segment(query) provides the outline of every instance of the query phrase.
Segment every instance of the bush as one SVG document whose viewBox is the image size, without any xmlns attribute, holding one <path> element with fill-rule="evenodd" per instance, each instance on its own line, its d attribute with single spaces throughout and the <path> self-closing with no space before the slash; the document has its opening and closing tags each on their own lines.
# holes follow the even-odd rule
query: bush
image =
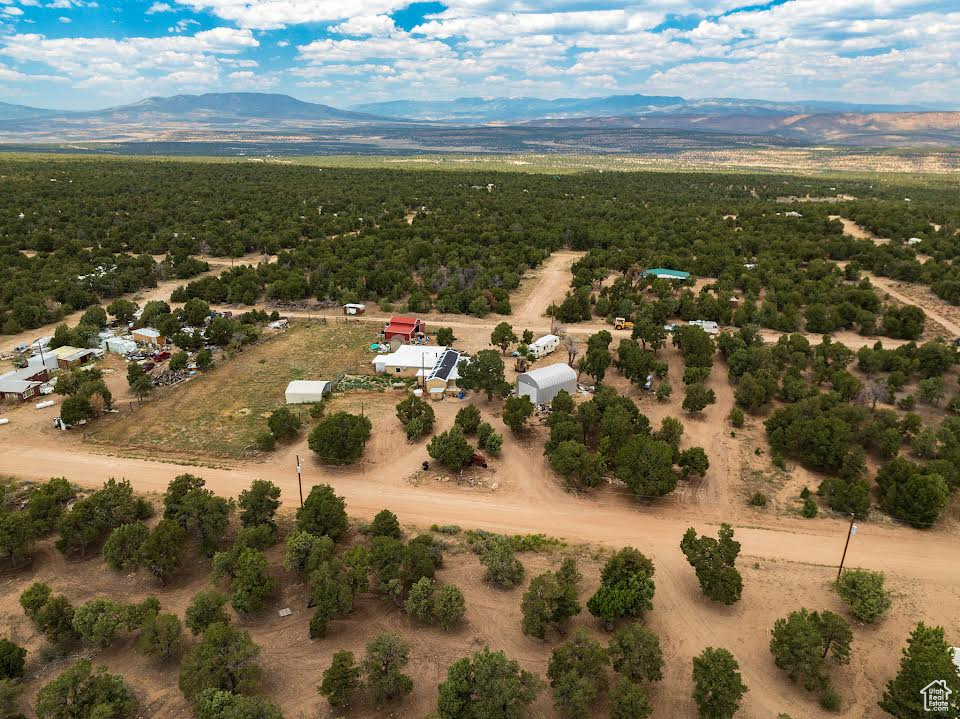
<svg viewBox="0 0 960 719">
<path fill-rule="evenodd" d="M 409 662 L 410 644 L 399 635 L 388 633 L 380 633 L 367 644 L 366 653 L 361 666 L 367 678 L 367 693 L 377 706 L 388 702 L 398 700 L 412 691 L 413 685 L 412 679 L 402 672 Z"/>
<path fill-rule="evenodd" d="M 524 633 L 541 639 L 545 638 L 547 628 L 553 627 L 562 632 L 570 618 L 580 613 L 581 607 L 578 601 L 578 585 L 582 578 L 572 557 L 566 557 L 557 572 L 546 572 L 533 579 L 523 597 L 521 605 L 522 615 L 521 629 Z"/>
<path fill-rule="evenodd" d="M 472 435 L 478 432 L 482 420 L 480 412 L 474 405 L 466 405 L 457 412 L 454 423 L 460 427 L 464 435 Z"/>
<path fill-rule="evenodd" d="M 601 585 L 587 603 L 589 611 L 604 622 L 605 627 L 611 629 L 615 620 L 622 617 L 639 618 L 645 610 L 652 609 L 652 601 L 655 591 L 655 585 L 652 578 L 655 572 L 653 563 L 638 550 L 631 547 L 625 547 L 613 555 L 606 563 L 601 573 Z"/>
<path fill-rule="evenodd" d="M 838 692 L 833 687 L 826 687 L 819 696 L 821 707 L 828 711 L 839 711 L 842 707 L 842 700 Z"/>
<path fill-rule="evenodd" d="M 254 442 L 258 450 L 266 452 L 273 451 L 276 446 L 276 438 L 273 433 L 268 430 L 265 430 L 258 433 L 255 437 Z"/>
<path fill-rule="evenodd" d="M 747 688 L 742 682 L 738 663 L 731 653 L 725 649 L 716 649 L 709 647 L 693 660 L 694 699 L 698 706 L 698 714 L 701 719 L 732 719 L 739 708 L 743 694 L 747 692 Z"/>
<path fill-rule="evenodd" d="M 610 708 L 609 719 L 648 719 L 653 711 L 646 693 L 642 687 L 624 677 L 623 677 L 618 680 L 610 694 L 609 702 Z"/>
<path fill-rule="evenodd" d="M 740 543 L 733 540 L 734 532 L 730 524 L 722 523 L 716 540 L 707 536 L 697 537 L 696 532 L 693 528 L 689 528 L 680 542 L 680 548 L 690 564 L 694 569 L 704 595 L 713 600 L 729 605 L 739 601 L 742 591 L 742 578 L 734 565 L 740 550 Z"/>
<path fill-rule="evenodd" d="M 76 609 L 73 619 L 73 626 L 81 638 L 97 647 L 104 647 L 109 645 L 126 622 L 128 614 L 127 606 L 106 599 L 94 599 L 82 605 Z"/>
<path fill-rule="evenodd" d="M 119 571 L 128 571 L 134 569 L 139 565 L 141 548 L 149 535 L 149 529 L 141 522 L 122 525 L 114 529 L 103 546 L 102 554 L 107 564 L 113 569 Z"/>
<path fill-rule="evenodd" d="M 369 534 L 374 537 L 381 536 L 388 536 L 400 539 L 402 535 L 402 531 L 397 518 L 395 514 L 387 509 L 382 509 L 375 517 L 369 528 Z"/>
<path fill-rule="evenodd" d="M 361 686 L 361 668 L 356 665 L 353 653 L 346 650 L 340 650 L 334 653 L 331 665 L 323 673 L 321 683 L 318 688 L 318 692 L 325 697 L 333 709 L 341 709 L 347 706 L 353 694 Z"/>
<path fill-rule="evenodd" d="M 346 532 L 348 523 L 344 499 L 336 494 L 330 485 L 320 484 L 312 487 L 310 492 L 302 507 L 298 509 L 296 516 L 297 528 L 319 537 L 326 535 L 335 542 Z"/>
<path fill-rule="evenodd" d="M 761 492 L 756 492 L 751 496 L 750 503 L 751 505 L 757 507 L 766 507 L 767 503 L 767 498 L 765 494 Z"/>
<path fill-rule="evenodd" d="M 460 526 L 455 524 L 441 525 L 433 524 L 430 528 L 431 531 L 437 532 L 442 534 L 453 535 L 459 534 L 462 531 Z"/>
<path fill-rule="evenodd" d="M 228 624 L 230 619 L 225 609 L 228 598 L 223 594 L 215 590 L 202 591 L 195 595 L 185 612 L 185 624 L 195 636 L 202 633 L 212 624 Z"/>
<path fill-rule="evenodd" d="M 240 693 L 249 693 L 256 689 L 261 676 L 261 671 L 258 661 L 260 651 L 248 633 L 224 624 L 215 623 L 206 628 L 200 641 L 191 648 L 181 663 L 179 677 L 179 687 L 186 698 L 194 702 L 205 689 L 216 689 Z"/>
<path fill-rule="evenodd" d="M 615 671 L 634 682 L 661 681 L 663 663 L 661 647 L 658 636 L 638 623 L 633 623 L 614 632 L 608 650 L 613 667 Z"/>
<path fill-rule="evenodd" d="M 75 610 L 69 601 L 62 595 L 54 596 L 49 586 L 43 583 L 36 582 L 21 594 L 19 601 L 25 613 L 40 633 L 50 642 L 57 643 L 72 640 L 78 636 L 73 624 Z"/>
<path fill-rule="evenodd" d="M 138 651 L 158 661 L 165 661 L 178 657 L 181 651 L 183 638 L 182 627 L 179 617 L 171 613 L 150 613 L 144 622 L 137 643 Z"/>
<path fill-rule="evenodd" d="M 24 667 L 27 651 L 6 638 L 0 640 L 0 679 L 14 679 L 22 677 L 24 673 Z"/>
<path fill-rule="evenodd" d="M 890 594 L 884 587 L 884 573 L 860 569 L 844 570 L 836 584 L 837 591 L 843 601 L 847 604 L 855 618 L 866 623 L 873 623 L 885 613 L 891 604 Z"/>
<path fill-rule="evenodd" d="M 302 422 L 299 416 L 293 412 L 287 407 L 281 407 L 272 412 L 268 420 L 268 426 L 272 434 L 280 441 L 287 441 L 295 439 L 298 435 L 302 426 Z"/>
<path fill-rule="evenodd" d="M 459 471 L 467 464 L 474 453 L 473 449 L 464 436 L 459 426 L 455 426 L 449 430 L 433 437 L 427 447 L 428 454 L 434 459 L 453 471 Z"/>
<path fill-rule="evenodd" d="M 495 538 L 487 543 L 480 556 L 480 561 L 486 569 L 484 580 L 510 589 L 522 581 L 524 574 L 523 565 L 515 555 L 513 548 L 505 538 Z"/>
<path fill-rule="evenodd" d="M 818 514 L 819 508 L 816 502 L 811 497 L 807 497 L 803 502 L 801 513 L 805 518 L 815 518 Z"/>
<path fill-rule="evenodd" d="M 366 440 L 369 438 L 372 426 L 369 418 L 344 412 L 338 412 L 324 418 L 313 428 L 308 438 L 308 446 L 317 455 L 321 462 L 340 465 L 355 463 L 361 458 Z"/>
<path fill-rule="evenodd" d="M 424 400 L 411 394 L 396 405 L 396 414 L 404 427 L 409 440 L 417 439 L 432 431 L 435 419 L 434 409 Z"/>
<path fill-rule="evenodd" d="M 729 420 L 732 426 L 736 428 L 743 428 L 745 421 L 745 416 L 743 410 L 738 407 L 734 407 L 730 412 L 729 416 Z"/>
<path fill-rule="evenodd" d="M 94 670 L 90 661 L 82 658 L 39 691 L 36 702 L 36 712 L 38 719 L 123 719 L 134 716 L 136 707 L 135 697 L 121 676 L 108 673 L 103 667 Z"/>
<path fill-rule="evenodd" d="M 526 422 L 533 414 L 535 408 L 529 397 L 525 396 L 510 396 L 506 398 L 502 412 L 502 419 L 505 425 L 510 428 L 512 432 L 517 433 L 521 432 L 526 426 Z"/>
</svg>

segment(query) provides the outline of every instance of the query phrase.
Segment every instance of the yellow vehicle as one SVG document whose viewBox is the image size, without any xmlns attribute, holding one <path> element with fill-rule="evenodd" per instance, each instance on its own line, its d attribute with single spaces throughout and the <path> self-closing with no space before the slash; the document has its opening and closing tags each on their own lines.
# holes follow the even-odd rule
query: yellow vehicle
<svg viewBox="0 0 960 719">
<path fill-rule="evenodd" d="M 622 317 L 616 317 L 614 324 L 615 329 L 619 330 L 628 329 L 632 329 L 634 325 L 633 321 L 628 321 Z"/>
</svg>

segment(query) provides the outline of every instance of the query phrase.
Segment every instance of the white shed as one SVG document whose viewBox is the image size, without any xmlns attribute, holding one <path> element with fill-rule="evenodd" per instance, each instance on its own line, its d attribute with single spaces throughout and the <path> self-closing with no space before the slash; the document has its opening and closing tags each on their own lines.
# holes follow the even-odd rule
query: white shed
<svg viewBox="0 0 960 719">
<path fill-rule="evenodd" d="M 285 391 L 285 400 L 287 404 L 297 404 L 319 402 L 328 394 L 331 392 L 332 388 L 330 381 L 306 380 L 294 380 L 289 383 Z"/>
<path fill-rule="evenodd" d="M 549 403 L 562 389 L 572 394 L 577 390 L 577 376 L 576 371 L 563 362 L 538 368 L 518 375 L 516 382 L 517 395 L 529 397 L 536 404 L 542 404 Z"/>
</svg>

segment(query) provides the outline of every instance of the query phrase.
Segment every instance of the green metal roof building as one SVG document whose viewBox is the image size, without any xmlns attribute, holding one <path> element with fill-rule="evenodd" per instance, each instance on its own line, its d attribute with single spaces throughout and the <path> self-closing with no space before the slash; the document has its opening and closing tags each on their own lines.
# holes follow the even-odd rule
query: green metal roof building
<svg viewBox="0 0 960 719">
<path fill-rule="evenodd" d="M 682 281 L 689 279 L 691 275 L 689 272 L 664 268 L 651 268 L 653 269 L 648 269 L 643 272 L 643 277 L 653 276 L 659 279 L 681 280 Z"/>
</svg>

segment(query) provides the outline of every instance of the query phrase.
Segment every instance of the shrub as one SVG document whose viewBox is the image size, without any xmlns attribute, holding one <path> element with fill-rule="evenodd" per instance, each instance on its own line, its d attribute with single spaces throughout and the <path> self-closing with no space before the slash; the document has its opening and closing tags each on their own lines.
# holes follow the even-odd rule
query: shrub
<svg viewBox="0 0 960 719">
<path fill-rule="evenodd" d="M 656 635 L 638 623 L 633 623 L 614 632 L 608 650 L 614 671 L 635 682 L 661 681 L 663 663 L 660 642 Z"/>
<path fill-rule="evenodd" d="M 107 564 L 116 571 L 128 571 L 135 568 L 139 565 L 141 548 L 149 535 L 149 529 L 141 522 L 122 525 L 114 529 L 103 546 L 102 554 Z"/>
<path fill-rule="evenodd" d="M 310 492 L 302 507 L 298 509 L 296 516 L 297 528 L 319 537 L 326 535 L 335 542 L 346 532 L 348 524 L 344 499 L 336 494 L 330 485 L 320 484 L 312 487 Z"/>
<path fill-rule="evenodd" d="M 840 710 L 842 706 L 842 699 L 833 687 L 826 687 L 819 696 L 821 707 L 826 710 L 835 712 Z"/>
<path fill-rule="evenodd" d="M 188 700 L 196 700 L 203 691 L 210 688 L 240 693 L 249 693 L 255 689 L 261 676 L 261 670 L 258 662 L 259 649 L 248 633 L 225 624 L 214 623 L 206 628 L 200 641 L 189 650 L 181 663 L 179 677 L 179 688 Z"/>
<path fill-rule="evenodd" d="M 644 610 L 652 609 L 652 599 L 656 588 L 652 578 L 655 572 L 653 563 L 638 550 L 631 547 L 625 547 L 613 555 L 606 563 L 601 573 L 601 585 L 587 603 L 589 611 L 604 622 L 605 626 L 610 629 L 617 618 L 624 617 L 636 618 L 641 616 Z"/>
<path fill-rule="evenodd" d="M 382 633 L 373 638 L 367 645 L 366 654 L 361 665 L 367 678 L 367 690 L 370 697 L 378 706 L 401 698 L 412 691 L 413 685 L 412 679 L 403 672 L 409 661 L 410 646 L 408 642 L 396 634 Z"/>
<path fill-rule="evenodd" d="M 697 537 L 696 532 L 693 528 L 689 528 L 682 538 L 680 545 L 681 550 L 694 569 L 704 595 L 711 599 L 729 605 L 739 601 L 742 591 L 742 577 L 735 567 L 735 562 L 740 550 L 740 543 L 733 540 L 734 532 L 730 524 L 722 523 L 718 535 L 718 539 L 706 536 Z"/>
<path fill-rule="evenodd" d="M 369 418 L 344 412 L 338 412 L 324 418 L 313 428 L 308 438 L 308 446 L 322 462 L 343 465 L 357 462 L 363 454 L 365 442 L 369 438 L 372 426 Z"/>
<path fill-rule="evenodd" d="M 264 430 L 256 435 L 254 441 L 257 448 L 261 451 L 267 452 L 275 450 L 276 445 L 276 438 L 274 434 L 268 430 Z"/>
<path fill-rule="evenodd" d="M 436 716 L 440 719 L 517 719 L 526 715 L 526 707 L 533 702 L 539 689 L 539 682 L 536 676 L 520 667 L 519 663 L 508 659 L 502 651 L 491 651 L 487 646 L 470 657 L 465 657 L 455 662 L 448 668 L 446 681 L 439 684 Z"/>
<path fill-rule="evenodd" d="M 298 435 L 302 426 L 302 422 L 299 416 L 293 412 L 287 407 L 281 407 L 272 412 L 268 420 L 268 426 L 274 437 L 281 441 L 287 441 L 295 439 Z"/>
<path fill-rule="evenodd" d="M 475 452 L 465 438 L 459 426 L 455 426 L 449 430 L 433 437 L 427 447 L 428 454 L 434 459 L 453 471 L 458 471 L 466 465 Z"/>
<path fill-rule="evenodd" d="M 473 405 L 466 405 L 457 412 L 454 423 L 460 427 L 464 435 L 471 435 L 477 433 L 482 421 L 481 415 L 478 409 Z"/>
<path fill-rule="evenodd" d="M 813 518 L 817 516 L 819 509 L 817 503 L 810 497 L 803 500 L 803 504 L 801 512 L 802 516 L 809 518 Z"/>
<path fill-rule="evenodd" d="M 179 617 L 171 613 L 151 613 L 144 622 L 137 643 L 138 651 L 158 661 L 164 661 L 172 659 L 179 655 L 182 647 L 182 627 Z"/>
<path fill-rule="evenodd" d="M 125 719 L 135 714 L 136 699 L 121 676 L 108 673 L 103 667 L 94 670 L 90 661 L 83 659 L 76 662 L 58 677 L 39 690 L 36 702 L 36 712 L 38 719 L 97 719 L 108 717 L 112 719 Z"/>
<path fill-rule="evenodd" d="M 347 706 L 352 696 L 361 684 L 361 668 L 356 665 L 353 653 L 346 650 L 340 650 L 334 653 L 331 664 L 323 673 L 321 683 L 318 688 L 318 692 L 325 697 L 333 709 L 341 709 Z"/>
<path fill-rule="evenodd" d="M 698 706 L 698 714 L 701 719 L 732 719 L 739 708 L 742 697 L 747 690 L 741 679 L 738 663 L 731 653 L 725 649 L 716 649 L 709 647 L 693 660 L 694 699 Z"/>
<path fill-rule="evenodd" d="M 884 573 L 860 569 L 844 570 L 836 584 L 837 591 L 843 601 L 847 604 L 855 618 L 866 623 L 873 623 L 884 614 L 891 604 L 890 594 L 884 587 Z"/>
<path fill-rule="evenodd" d="M 766 507 L 767 503 L 767 498 L 765 494 L 761 492 L 756 492 L 751 496 L 750 503 L 751 505 L 757 507 Z"/>
<path fill-rule="evenodd" d="M 127 619 L 127 608 L 123 605 L 107 599 L 94 599 L 82 605 L 76 609 L 73 619 L 73 626 L 81 638 L 97 647 L 104 647 L 110 644 Z"/>
<path fill-rule="evenodd" d="M 209 591 L 202 591 L 195 595 L 185 612 L 185 623 L 193 635 L 202 634 L 211 624 L 228 624 L 230 619 L 225 609 L 227 597 L 219 591 L 211 590 Z"/>
<path fill-rule="evenodd" d="M 6 638 L 0 640 L 0 679 L 14 679 L 22 677 L 24 673 L 25 658 L 27 653 L 26 650 Z"/>
<path fill-rule="evenodd" d="M 386 509 L 382 509 L 375 517 L 369 528 L 369 534 L 374 537 L 381 536 L 389 536 L 400 540 L 402 533 L 398 519 L 394 513 Z"/>
<path fill-rule="evenodd" d="M 480 556 L 480 561 L 486 569 L 484 576 L 485 581 L 494 583 L 510 589 L 522 581 L 524 573 L 523 565 L 515 555 L 513 548 L 506 539 L 496 538 L 487 543 Z"/>
<path fill-rule="evenodd" d="M 729 420 L 732 426 L 736 428 L 743 428 L 745 421 L 745 416 L 743 410 L 738 407 L 734 407 L 729 414 Z"/>
</svg>

